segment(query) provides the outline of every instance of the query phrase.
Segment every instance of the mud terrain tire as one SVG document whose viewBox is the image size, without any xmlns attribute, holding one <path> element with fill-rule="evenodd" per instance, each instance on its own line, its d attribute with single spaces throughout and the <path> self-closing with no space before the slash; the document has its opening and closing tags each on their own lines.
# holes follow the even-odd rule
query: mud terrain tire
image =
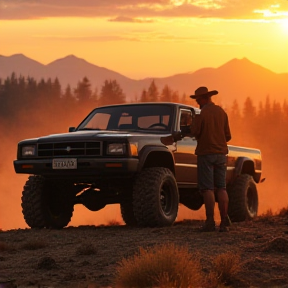
<svg viewBox="0 0 288 288">
<path fill-rule="evenodd" d="M 120 203 L 120 205 L 121 215 L 123 220 L 127 226 L 136 226 L 137 224 L 136 218 L 135 218 L 133 210 L 133 205 L 132 201 L 127 201 Z"/>
<path fill-rule="evenodd" d="M 25 185 L 22 194 L 22 211 L 25 220 L 29 227 L 34 228 L 54 228 L 59 229 L 65 227 L 70 222 L 74 209 L 74 201 L 73 203 L 74 196 L 66 185 L 45 180 L 42 176 L 30 176 Z"/>
<path fill-rule="evenodd" d="M 133 189 L 133 207 L 134 213 L 138 226 L 145 227 L 158 227 L 169 226 L 173 224 L 178 214 L 179 194 L 177 184 L 174 175 L 169 169 L 161 167 L 155 167 L 151 168 L 147 168 L 140 172 L 135 181 Z"/>
<path fill-rule="evenodd" d="M 258 208 L 258 194 L 256 184 L 251 175 L 243 174 L 238 176 L 232 185 L 228 189 L 229 201 L 228 214 L 232 222 L 238 222 L 247 220 L 251 220 L 257 216 Z"/>
</svg>

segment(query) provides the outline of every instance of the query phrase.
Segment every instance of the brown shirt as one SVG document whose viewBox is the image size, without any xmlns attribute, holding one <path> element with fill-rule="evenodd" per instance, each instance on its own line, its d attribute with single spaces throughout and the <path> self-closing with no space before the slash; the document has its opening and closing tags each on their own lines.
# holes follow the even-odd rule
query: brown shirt
<svg viewBox="0 0 288 288">
<path fill-rule="evenodd" d="M 228 154 L 228 149 L 227 142 L 231 139 L 231 135 L 229 126 L 228 117 L 225 111 L 219 106 L 212 102 L 203 106 L 200 114 L 196 116 L 193 122 L 191 130 L 192 135 L 196 138 L 197 142 L 197 146 L 195 152 L 196 155 L 219 154 Z"/>
</svg>

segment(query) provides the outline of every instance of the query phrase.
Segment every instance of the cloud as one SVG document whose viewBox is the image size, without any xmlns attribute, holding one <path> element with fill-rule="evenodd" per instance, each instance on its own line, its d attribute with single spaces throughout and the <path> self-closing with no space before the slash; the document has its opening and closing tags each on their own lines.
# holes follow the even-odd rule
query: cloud
<svg viewBox="0 0 288 288">
<path fill-rule="evenodd" d="M 254 11 L 263 11 L 272 10 L 276 12 L 283 11 L 288 11 L 288 0 L 255 0 L 251 1 L 235 0 L 150 0 L 146 1 L 142 0 L 80 0 L 41 0 L 0 0 L 0 19 L 36 19 L 50 17 L 107 17 L 110 21 L 125 22 L 142 23 L 152 21 L 151 18 L 158 17 L 206 17 L 230 19 L 255 19 L 264 17 L 264 13 L 257 13 Z M 280 13 L 274 15 L 282 15 Z"/>
<path fill-rule="evenodd" d="M 111 22 L 121 22 L 138 23 L 153 23 L 154 21 L 150 19 L 144 19 L 134 18 L 122 16 L 118 16 L 118 17 L 111 19 L 107 20 Z"/>
</svg>

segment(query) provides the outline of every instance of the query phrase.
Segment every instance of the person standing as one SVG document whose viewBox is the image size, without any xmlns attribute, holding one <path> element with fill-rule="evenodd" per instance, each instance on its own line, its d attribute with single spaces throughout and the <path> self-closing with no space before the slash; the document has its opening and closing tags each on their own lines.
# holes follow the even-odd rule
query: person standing
<svg viewBox="0 0 288 288">
<path fill-rule="evenodd" d="M 195 153 L 197 156 L 197 162 L 198 184 L 200 192 L 203 196 L 206 214 L 206 220 L 204 225 L 200 227 L 200 231 L 205 232 L 215 231 L 214 211 L 215 203 L 215 195 L 217 198 L 221 221 L 219 231 L 221 232 L 225 232 L 229 231 L 230 220 L 228 214 L 228 206 L 229 200 L 226 188 L 226 156 L 228 153 L 228 148 L 227 143 L 231 138 L 228 117 L 225 111 L 219 106 L 214 104 L 211 99 L 212 96 L 218 94 L 217 90 L 209 91 L 207 87 L 200 87 L 195 90 L 195 94 L 190 96 L 193 99 L 195 99 L 201 110 L 200 114 L 196 115 L 191 127 L 191 134 L 196 138 L 197 142 Z"/>
</svg>

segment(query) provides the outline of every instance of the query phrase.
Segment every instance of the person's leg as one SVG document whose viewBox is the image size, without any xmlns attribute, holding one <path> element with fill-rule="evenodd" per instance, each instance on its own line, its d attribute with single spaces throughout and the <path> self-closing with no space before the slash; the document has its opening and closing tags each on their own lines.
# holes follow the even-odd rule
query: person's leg
<svg viewBox="0 0 288 288">
<path fill-rule="evenodd" d="M 230 222 L 228 216 L 228 208 L 229 200 L 226 188 L 226 156 L 224 155 L 219 155 L 214 167 L 214 175 L 218 205 L 219 210 L 221 219 L 220 228 L 220 232 L 228 231 L 227 226 L 229 226 Z"/>
<path fill-rule="evenodd" d="M 204 203 L 206 212 L 206 221 L 209 222 L 214 222 L 214 217 L 215 199 L 214 190 L 205 190 L 201 192 L 203 193 L 202 194 L 204 199 Z"/>
<path fill-rule="evenodd" d="M 211 163 L 210 155 L 201 155 L 197 157 L 197 163 L 198 181 L 198 185 L 203 197 L 205 207 L 206 215 L 206 220 L 204 226 L 200 227 L 200 231 L 207 232 L 216 230 L 215 229 L 214 213 L 215 201 L 214 187 L 213 172 L 213 166 Z"/>
<path fill-rule="evenodd" d="M 229 226 L 228 209 L 229 200 L 228 195 L 226 189 L 225 189 L 221 188 L 223 189 L 218 189 L 216 190 L 218 201 L 218 206 L 220 214 L 221 220 L 220 226 L 220 230 L 223 228 L 225 231 L 225 227 Z"/>
</svg>

